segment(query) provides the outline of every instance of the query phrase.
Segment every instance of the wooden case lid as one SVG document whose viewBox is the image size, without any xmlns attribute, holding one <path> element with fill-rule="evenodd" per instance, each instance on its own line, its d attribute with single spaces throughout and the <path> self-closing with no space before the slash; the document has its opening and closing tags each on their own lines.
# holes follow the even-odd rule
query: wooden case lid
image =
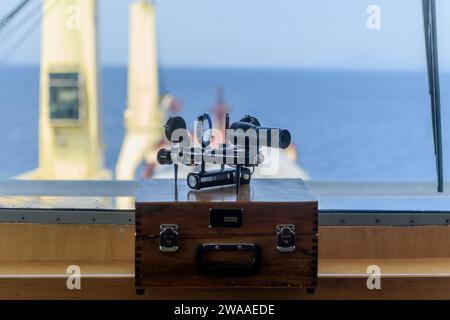
<svg viewBox="0 0 450 320">
<path fill-rule="evenodd" d="M 208 188 L 200 190 L 193 190 L 188 187 L 184 179 L 179 180 L 176 189 L 173 179 L 151 179 L 141 181 L 136 197 L 136 203 L 161 203 L 184 202 L 196 202 L 200 203 L 219 202 L 262 202 L 279 203 L 287 202 L 291 203 L 302 202 L 318 202 L 309 192 L 301 179 L 253 179 L 249 185 L 241 185 L 240 190 L 238 195 L 236 195 L 236 185 Z"/>
</svg>

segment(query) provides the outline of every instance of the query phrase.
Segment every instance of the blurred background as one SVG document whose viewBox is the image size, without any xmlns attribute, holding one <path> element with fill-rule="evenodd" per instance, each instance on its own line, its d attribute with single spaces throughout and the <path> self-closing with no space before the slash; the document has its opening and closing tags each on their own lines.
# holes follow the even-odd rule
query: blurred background
<svg viewBox="0 0 450 320">
<path fill-rule="evenodd" d="M 316 1 L 222 0 L 156 0 L 157 37 L 159 90 L 160 94 L 170 93 L 173 97 L 171 112 L 181 114 L 189 121 L 202 112 L 213 112 L 214 108 L 225 103 L 234 121 L 247 113 L 256 116 L 265 125 L 290 129 L 295 147 L 297 164 L 314 180 L 396 181 L 436 180 L 421 4 L 421 0 L 320 0 Z M 39 167 L 39 116 L 42 0 L 31 0 L 16 19 L 0 30 L 0 179 L 9 179 Z M 100 103 L 102 111 L 101 130 L 103 134 L 105 167 L 114 174 L 125 133 L 124 116 L 128 95 L 129 29 L 130 22 L 129 7 L 131 0 L 99 0 L 97 13 L 98 29 L 98 57 Z M 437 14 L 441 82 L 444 160 L 450 157 L 450 1 L 437 0 Z M 370 29 L 366 24 L 371 15 L 367 10 L 372 4 L 380 8 L 380 29 Z M 17 0 L 0 0 L 0 17 L 4 16 L 21 2 Z M 136 171 L 136 180 L 145 175 L 145 158 Z M 448 169 L 444 177 L 450 178 Z"/>
</svg>

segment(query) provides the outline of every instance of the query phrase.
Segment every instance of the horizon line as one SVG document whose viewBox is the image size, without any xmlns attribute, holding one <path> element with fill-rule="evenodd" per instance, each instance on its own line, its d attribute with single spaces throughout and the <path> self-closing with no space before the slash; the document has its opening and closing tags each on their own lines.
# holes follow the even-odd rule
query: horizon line
<svg viewBox="0 0 450 320">
<path fill-rule="evenodd" d="M 161 64 L 158 69 L 186 69 L 215 70 L 232 70 L 265 71 L 282 71 L 329 72 L 396 72 L 411 73 L 428 72 L 425 65 L 423 69 L 413 68 L 394 68 L 390 69 L 386 68 L 359 68 L 327 67 L 326 66 L 320 67 L 309 67 L 296 65 L 292 66 L 280 65 L 207 65 L 185 64 L 185 65 L 178 64 Z M 3 67 L 39 67 L 40 63 L 18 63 L 17 62 L 0 65 L 0 69 Z M 106 68 L 127 68 L 128 64 L 114 64 L 107 63 L 99 65 L 99 69 Z M 443 68 L 439 71 L 442 73 L 449 73 L 450 69 Z"/>
</svg>

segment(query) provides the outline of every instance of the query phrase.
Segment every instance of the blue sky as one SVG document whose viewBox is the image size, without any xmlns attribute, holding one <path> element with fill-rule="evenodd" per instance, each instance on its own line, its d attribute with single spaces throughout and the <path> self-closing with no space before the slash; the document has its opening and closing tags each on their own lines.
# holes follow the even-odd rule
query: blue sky
<svg viewBox="0 0 450 320">
<path fill-rule="evenodd" d="M 158 15 L 159 51 L 161 65 L 169 66 L 270 67 L 333 69 L 421 70 L 425 68 L 425 58 L 421 11 L 421 0 L 278 0 L 156 0 Z M 128 6 L 133 0 L 99 0 L 100 42 L 100 52 L 101 62 L 106 65 L 126 65 L 128 53 Z M 450 72 L 450 0 L 437 0 L 441 68 Z M 37 64 L 39 60 L 39 27 L 36 27 L 22 46 L 16 50 L 7 63 Z M 381 30 L 367 30 L 366 23 L 368 16 L 366 10 L 369 5 L 378 5 L 381 10 Z M 7 30 L 0 37 L 0 59 L 17 40 L 17 36 Z M 0 12 L 2 16 L 20 0 L 0 0 Z M 34 0 L 28 9 L 33 10 L 35 5 L 39 6 L 40 0 Z"/>
</svg>

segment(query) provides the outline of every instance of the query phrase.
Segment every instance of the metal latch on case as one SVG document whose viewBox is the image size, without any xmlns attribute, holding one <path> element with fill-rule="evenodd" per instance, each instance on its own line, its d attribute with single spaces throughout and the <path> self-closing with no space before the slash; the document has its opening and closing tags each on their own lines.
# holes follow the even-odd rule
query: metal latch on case
<svg viewBox="0 0 450 320">
<path fill-rule="evenodd" d="M 295 226 L 293 225 L 278 225 L 276 226 L 277 244 L 277 250 L 280 252 L 293 252 L 295 249 L 295 244 L 296 240 L 295 233 Z"/>
<path fill-rule="evenodd" d="M 160 225 L 160 245 L 159 247 L 161 252 L 174 252 L 178 250 L 179 246 L 179 240 L 178 225 Z"/>
</svg>

